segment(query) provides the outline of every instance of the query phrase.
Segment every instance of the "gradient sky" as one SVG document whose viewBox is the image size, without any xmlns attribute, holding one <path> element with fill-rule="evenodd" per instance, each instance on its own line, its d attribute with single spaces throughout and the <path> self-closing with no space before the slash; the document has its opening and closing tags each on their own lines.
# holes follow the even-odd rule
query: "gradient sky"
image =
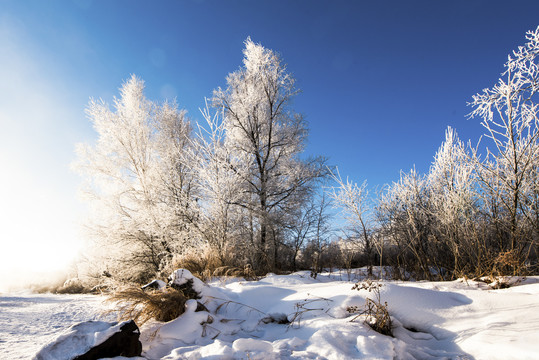
<svg viewBox="0 0 539 360">
<path fill-rule="evenodd" d="M 448 125 L 454 127 L 462 139 L 476 141 L 483 132 L 478 120 L 465 120 L 471 110 L 466 104 L 476 92 L 495 83 L 511 50 L 525 43 L 524 33 L 539 26 L 539 1 L 435 1 L 275 1 L 172 1 L 94 0 L 34 1 L 2 0 L 0 4 L 0 207 L 3 232 L 0 236 L 0 265 L 0 277 L 21 266 L 14 258 L 27 259 L 36 267 L 46 267 L 44 258 L 55 258 L 58 265 L 64 253 L 73 252 L 79 245 L 76 223 L 85 209 L 75 198 L 81 180 L 69 170 L 76 142 L 93 142 L 96 136 L 84 112 L 90 96 L 111 102 L 121 83 L 134 73 L 146 81 L 148 98 L 155 100 L 176 97 L 180 107 L 186 108 L 193 119 L 201 119 L 198 110 L 215 87 L 225 86 L 225 76 L 241 66 L 243 41 L 248 37 L 281 54 L 302 92 L 295 100 L 295 109 L 304 115 L 310 126 L 308 154 L 328 156 L 330 164 L 338 166 L 342 175 L 359 182 L 366 180 L 374 187 L 398 180 L 400 170 L 408 170 L 415 165 L 418 171 L 426 173 Z"/>
</svg>

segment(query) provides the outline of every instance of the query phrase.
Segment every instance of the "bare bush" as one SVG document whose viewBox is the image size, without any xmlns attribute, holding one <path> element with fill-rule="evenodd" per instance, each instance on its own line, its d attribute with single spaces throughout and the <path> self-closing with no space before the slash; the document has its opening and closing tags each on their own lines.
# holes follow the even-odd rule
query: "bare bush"
<svg viewBox="0 0 539 360">
<path fill-rule="evenodd" d="M 306 313 L 312 312 L 321 311 L 327 314 L 330 308 L 320 307 L 311 307 L 312 304 L 320 304 L 320 302 L 325 302 L 327 306 L 333 300 L 321 297 L 315 297 L 310 299 L 306 299 L 295 304 L 295 312 L 289 316 L 288 315 L 289 320 L 288 327 L 299 328 L 301 325 L 301 321 L 303 317 Z"/>
<path fill-rule="evenodd" d="M 369 280 L 357 283 L 351 289 L 360 291 L 363 290 L 374 293 L 374 298 L 367 297 L 364 305 L 362 309 L 357 306 L 352 306 L 347 308 L 347 312 L 358 314 L 350 321 L 354 321 L 360 317 L 364 317 L 364 323 L 366 324 L 374 330 L 383 335 L 392 336 L 392 321 L 387 309 L 387 302 L 382 303 L 381 300 L 380 289 L 383 284 Z"/>
</svg>

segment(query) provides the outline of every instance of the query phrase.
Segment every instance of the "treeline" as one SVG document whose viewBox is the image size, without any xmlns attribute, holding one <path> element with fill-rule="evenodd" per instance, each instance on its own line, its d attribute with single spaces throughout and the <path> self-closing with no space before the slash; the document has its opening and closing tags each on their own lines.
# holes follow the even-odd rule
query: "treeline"
<svg viewBox="0 0 539 360">
<path fill-rule="evenodd" d="M 389 186 L 372 203 L 366 192 L 366 188 L 335 177 L 340 186 L 332 193 L 347 216 L 349 226 L 361 244 L 370 265 L 385 255 L 385 262 L 394 266 L 396 276 L 422 278 L 453 278 L 463 276 L 506 275 L 523 275 L 537 272 L 539 229 L 539 133 L 538 112 L 539 68 L 537 62 L 539 51 L 539 29 L 527 33 L 527 44 L 519 48 L 509 56 L 502 76 L 493 87 L 473 96 L 471 118 L 479 118 L 486 132 L 475 146 L 463 144 L 452 129 L 447 130 L 445 142 L 440 147 L 428 174 L 422 175 L 413 170 L 402 174 L 399 181 Z"/>
<path fill-rule="evenodd" d="M 291 101 L 297 93 L 294 80 L 277 54 L 247 39 L 245 45 L 243 67 L 227 76 L 227 87 L 216 89 L 202 112 L 204 123 L 191 122 L 175 102 L 154 103 L 143 95 L 143 81 L 134 76 L 123 85 L 112 109 L 102 101 L 90 101 L 87 111 L 98 135 L 95 145 L 80 145 L 76 167 L 87 180 L 85 192 L 94 209 L 88 228 L 93 240 L 86 271 L 100 279 L 140 282 L 169 273 L 172 268 L 190 263 L 203 268 L 235 267 L 259 273 L 308 268 L 315 274 L 328 266 L 349 267 L 367 265 L 393 266 L 395 277 L 448 278 L 494 274 L 522 274 L 536 272 L 539 228 L 539 153 L 536 93 L 539 88 L 539 70 L 536 63 L 539 46 L 539 29 L 527 34 L 528 43 L 510 56 L 502 77 L 496 85 L 473 97 L 471 117 L 480 118 L 487 134 L 476 146 L 465 145 L 450 128 L 428 174 L 402 173 L 400 180 L 376 194 L 369 193 L 366 182 L 361 185 L 342 179 L 336 168 L 329 168 L 322 157 L 306 158 L 303 154 L 308 132 L 304 119 L 291 108 Z M 342 229 L 333 229 L 332 208 L 340 209 L 347 226 Z"/>
</svg>

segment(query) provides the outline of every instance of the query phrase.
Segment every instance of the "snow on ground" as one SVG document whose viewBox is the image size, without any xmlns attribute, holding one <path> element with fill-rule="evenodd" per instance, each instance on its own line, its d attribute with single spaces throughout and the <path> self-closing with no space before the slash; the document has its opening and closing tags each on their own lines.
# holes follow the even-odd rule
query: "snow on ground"
<svg viewBox="0 0 539 360">
<path fill-rule="evenodd" d="M 187 301 L 185 313 L 177 319 L 168 323 L 153 323 L 142 326 L 143 357 L 150 359 L 450 359 L 539 359 L 539 277 L 532 277 L 509 289 L 491 290 L 483 283 L 471 281 L 435 282 L 408 282 L 384 281 L 380 291 L 381 301 L 386 303 L 393 322 L 393 337 L 381 335 L 363 323 L 361 318 L 351 322 L 354 317 L 346 310 L 350 306 L 363 306 L 366 298 L 375 296 L 373 292 L 353 290 L 346 273 L 321 274 L 314 280 L 307 271 L 289 275 L 269 275 L 259 281 L 243 281 L 236 279 L 215 281 L 207 285 L 195 281 L 195 288 L 201 292 L 209 312 L 195 312 L 196 301 Z M 61 328 L 67 328 L 75 322 L 94 319 L 101 306 L 99 297 L 35 295 L 26 297 L 1 297 L 0 302 L 0 357 L 9 359 L 26 358 L 37 351 L 50 335 L 57 335 Z M 175 274 L 178 283 L 190 273 Z M 286 319 L 293 320 L 291 324 L 278 324 Z M 15 352 L 18 347 L 26 352 Z"/>
<path fill-rule="evenodd" d="M 20 293 L 11 295 L 0 294 L 0 359 L 14 360 L 19 359 L 29 359 L 43 346 L 73 324 L 79 322 L 100 319 L 99 313 L 106 308 L 102 303 L 105 297 L 90 295 L 61 295 Z"/>
<path fill-rule="evenodd" d="M 539 289 L 538 278 L 528 279 L 526 284 L 503 290 L 489 290 L 486 284 L 471 281 L 437 282 L 406 282 L 384 281 L 380 294 L 382 302 L 386 302 L 393 321 L 394 338 L 378 334 L 358 319 L 354 322 L 349 321 L 354 317 L 346 311 L 349 306 L 362 306 L 367 296 L 373 297 L 373 292 L 353 290 L 345 274 L 322 274 L 313 280 L 306 271 L 284 276 L 270 275 L 257 282 L 233 281 L 227 283 L 215 282 L 201 292 L 211 313 L 194 313 L 195 304 L 189 304 L 186 313 L 176 320 L 162 326 L 156 325 L 143 328 L 144 356 L 153 359 L 355 359 L 539 359 Z M 272 318 L 282 320 L 283 314 L 295 322 L 288 325 L 267 321 Z"/>
</svg>

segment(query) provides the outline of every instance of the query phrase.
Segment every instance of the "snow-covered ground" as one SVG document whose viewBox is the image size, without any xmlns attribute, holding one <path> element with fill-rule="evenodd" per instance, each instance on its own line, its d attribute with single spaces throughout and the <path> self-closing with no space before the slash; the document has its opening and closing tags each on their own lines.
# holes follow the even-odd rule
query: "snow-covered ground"
<svg viewBox="0 0 539 360">
<path fill-rule="evenodd" d="M 384 281 L 380 291 L 381 301 L 386 303 L 393 322 L 393 337 L 384 336 L 374 331 L 359 318 L 352 322 L 353 316 L 346 310 L 350 306 L 363 306 L 366 298 L 374 296 L 373 292 L 352 290 L 353 282 L 348 281 L 346 273 L 321 274 L 314 280 L 307 271 L 289 275 L 269 275 L 260 281 L 250 282 L 234 279 L 215 281 L 207 285 L 195 282 L 195 287 L 202 291 L 209 312 L 194 312 L 195 303 L 188 301 L 186 312 L 179 318 L 166 324 L 158 323 L 148 324 L 142 327 L 143 356 L 148 359 L 413 359 L 539 359 L 539 277 L 531 277 L 508 289 L 490 290 L 486 284 L 472 281 L 434 282 L 406 282 Z M 0 358 L 14 359 L 31 357 L 51 336 L 79 321 L 94 319 L 101 308 L 101 297 L 34 295 L 0 298 Z M 269 321 L 286 318 L 294 322 L 287 325 Z"/>
<path fill-rule="evenodd" d="M 29 359 L 42 347 L 74 323 L 101 318 L 99 314 L 106 308 L 103 304 L 104 297 L 88 295 L 60 295 L 19 293 L 10 295 L 0 294 L 0 359 L 12 360 L 21 359 Z"/>
</svg>

